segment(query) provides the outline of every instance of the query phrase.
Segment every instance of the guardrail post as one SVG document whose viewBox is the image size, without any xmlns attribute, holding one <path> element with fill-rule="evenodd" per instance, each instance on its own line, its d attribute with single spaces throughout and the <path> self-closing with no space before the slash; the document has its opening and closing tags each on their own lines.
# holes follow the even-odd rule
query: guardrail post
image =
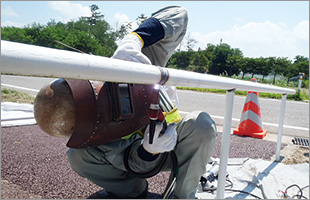
<svg viewBox="0 0 310 200">
<path fill-rule="evenodd" d="M 227 90 L 226 95 L 226 101 L 224 119 L 223 129 L 221 145 L 220 162 L 219 173 L 217 190 L 217 194 L 216 198 L 219 199 L 224 199 L 226 173 L 227 171 L 227 167 L 229 151 L 230 142 L 231 128 L 232 118 L 235 89 L 231 89 L 233 90 Z"/>
<path fill-rule="evenodd" d="M 280 115 L 278 131 L 277 145 L 276 150 L 276 158 L 275 160 L 279 162 L 280 160 L 280 152 L 282 140 L 282 136 L 284 120 L 285 109 L 287 94 L 285 93 L 286 94 L 282 94 L 282 96 Z"/>
</svg>

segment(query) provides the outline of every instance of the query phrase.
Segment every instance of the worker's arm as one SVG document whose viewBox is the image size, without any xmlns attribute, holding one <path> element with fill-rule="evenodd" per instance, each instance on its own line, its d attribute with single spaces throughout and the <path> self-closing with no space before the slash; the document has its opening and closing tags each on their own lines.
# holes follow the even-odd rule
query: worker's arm
<svg viewBox="0 0 310 200">
<path fill-rule="evenodd" d="M 187 23 L 187 13 L 184 8 L 176 6 L 171 6 L 162 9 L 156 12 L 134 31 L 126 36 L 125 36 L 113 56 L 113 58 L 136 62 L 156 65 L 164 67 L 170 57 L 183 38 L 185 34 Z M 149 128 L 145 128 L 145 136 L 141 143 L 139 142 L 133 145 L 129 157 L 129 164 L 131 168 L 138 170 L 144 168 L 144 169 L 151 168 L 157 163 L 162 152 L 170 151 L 176 146 L 177 135 L 175 125 L 170 124 L 164 134 L 158 134 L 161 130 L 161 125 L 159 122 L 156 127 L 153 144 L 148 144 Z M 139 162 L 140 166 L 134 164 Z M 141 168 L 141 161 L 143 163 Z"/>
<path fill-rule="evenodd" d="M 149 46 L 155 43 L 164 37 L 164 30 L 162 26 L 157 19 L 153 18 L 149 18 L 134 31 L 123 38 L 119 46 L 112 57 L 113 58 L 129 61 L 138 62 L 146 64 L 151 64 L 151 61 L 141 52 L 142 48 L 148 47 Z"/>
</svg>

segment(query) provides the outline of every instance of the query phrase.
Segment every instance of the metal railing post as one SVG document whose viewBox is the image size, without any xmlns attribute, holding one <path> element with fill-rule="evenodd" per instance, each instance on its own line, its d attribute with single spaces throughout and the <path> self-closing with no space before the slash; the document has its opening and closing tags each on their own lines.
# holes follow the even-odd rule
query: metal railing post
<svg viewBox="0 0 310 200">
<path fill-rule="evenodd" d="M 218 199 L 222 199 L 224 198 L 225 186 L 225 180 L 226 176 L 228 159 L 229 153 L 230 140 L 231 130 L 232 117 L 233 109 L 233 105 L 234 99 L 235 89 L 231 89 L 233 90 L 227 90 L 226 95 L 226 101 L 224 119 L 223 129 L 221 145 L 220 162 L 219 173 L 217 190 L 217 194 L 216 198 Z"/>
<path fill-rule="evenodd" d="M 282 136 L 284 120 L 285 109 L 287 94 L 282 94 L 282 97 L 281 106 L 279 123 L 278 132 L 277 144 L 276 151 L 276 161 L 280 162 L 280 152 L 282 140 Z"/>
</svg>

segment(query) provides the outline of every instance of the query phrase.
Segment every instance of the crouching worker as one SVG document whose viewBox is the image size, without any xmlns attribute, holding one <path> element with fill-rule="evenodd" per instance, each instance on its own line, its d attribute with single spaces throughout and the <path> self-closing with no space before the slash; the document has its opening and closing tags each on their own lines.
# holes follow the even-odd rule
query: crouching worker
<svg viewBox="0 0 310 200">
<path fill-rule="evenodd" d="M 72 113 L 67 115 L 68 126 L 63 126 L 67 129 L 60 131 L 70 133 L 75 129 L 67 145 L 71 147 L 76 147 L 72 139 L 80 140 L 88 132 L 93 135 L 87 137 L 77 148 L 70 148 L 67 153 L 68 160 L 73 170 L 81 176 L 90 180 L 104 189 L 93 194 L 89 198 L 105 199 L 132 198 L 147 198 L 148 184 L 146 178 L 161 171 L 170 171 L 174 166 L 173 156 L 167 158 L 167 152 L 174 152 L 177 158 L 178 176 L 174 189 L 173 198 L 179 198 L 183 199 L 194 198 L 201 175 L 205 173 L 207 164 L 214 151 L 217 132 L 215 123 L 207 113 L 198 111 L 190 113 L 182 119 L 177 110 L 178 100 L 175 87 L 160 86 L 160 108 L 163 113 L 167 125 L 161 121 L 156 121 L 153 141 L 150 143 L 150 129 L 148 124 L 144 123 L 150 116 L 142 116 L 138 119 L 128 121 L 131 111 L 135 108 L 135 116 L 139 115 L 139 110 L 145 110 L 150 108 L 150 101 L 146 92 L 148 90 L 147 86 L 141 86 L 140 94 L 132 94 L 133 97 L 140 97 L 139 101 L 134 106 L 115 114 L 116 108 L 129 102 L 123 101 L 117 105 L 113 104 L 114 120 L 116 125 L 109 129 L 114 122 L 106 122 L 106 127 L 102 125 L 106 119 L 101 116 L 107 114 L 103 106 L 110 105 L 108 101 L 102 100 L 103 104 L 94 104 L 93 112 L 102 113 L 94 118 L 97 123 L 94 128 L 80 125 L 92 117 L 87 117 L 92 109 L 76 111 L 69 106 L 79 95 L 74 92 L 61 95 L 66 96 L 65 100 L 58 101 L 58 105 L 70 101 L 66 107 Z M 181 42 L 186 32 L 188 18 L 186 9 L 178 6 L 171 6 L 160 9 L 156 12 L 134 31 L 124 37 L 113 56 L 114 59 L 118 59 L 164 67 L 175 49 Z M 104 85 L 91 82 L 97 98 L 101 99 L 101 93 L 97 94 L 98 88 L 102 88 L 104 95 L 115 93 L 114 86 Z M 53 84 L 58 87 L 70 88 L 74 91 L 74 81 L 65 83 Z M 104 131 L 116 135 L 122 136 L 112 140 L 102 134 Z M 39 115 L 39 102 L 35 105 L 35 110 L 36 119 L 45 118 Z M 103 144 L 96 143 L 96 138 L 104 137 L 110 141 Z M 132 86 L 127 85 L 125 89 L 125 96 Z M 120 133 L 131 130 L 130 134 L 126 136 Z M 122 91 L 124 85 L 120 84 L 116 88 Z M 77 91 L 82 91 L 84 86 L 79 85 Z M 140 120 L 143 125 L 134 130 L 134 126 L 139 126 Z M 92 98 L 86 100 L 87 104 L 91 104 Z M 148 108 L 143 105 L 145 100 Z M 86 145 L 92 143 L 94 145 Z"/>
</svg>

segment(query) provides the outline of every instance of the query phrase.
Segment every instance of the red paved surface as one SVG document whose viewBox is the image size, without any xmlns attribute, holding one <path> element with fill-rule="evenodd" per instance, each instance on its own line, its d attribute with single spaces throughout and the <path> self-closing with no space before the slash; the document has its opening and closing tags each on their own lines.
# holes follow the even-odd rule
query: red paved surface
<svg viewBox="0 0 310 200">
<path fill-rule="evenodd" d="M 81 198 L 84 199 L 88 196 L 101 188 L 95 185 L 89 181 L 77 175 L 70 167 L 65 154 L 67 150 L 66 143 L 66 139 L 52 137 L 46 134 L 36 125 L 24 126 L 4 128 L 1 129 L 1 178 L 8 181 L 9 183 L 16 184 L 20 189 L 29 193 L 28 197 L 23 194 L 22 198 L 33 198 L 29 195 L 38 195 L 45 199 L 77 199 Z M 247 157 L 255 159 L 258 158 L 266 159 L 275 154 L 276 147 L 276 143 L 274 142 L 246 137 L 242 137 L 231 135 L 230 158 L 238 158 Z M 148 179 L 149 185 L 149 192 L 156 193 L 162 193 L 165 189 L 169 173 L 161 173 L 156 176 Z M 221 134 L 219 134 L 215 151 L 213 157 L 219 157 L 221 138 Z M 11 198 L 6 193 L 2 192 L 1 199 Z M 19 198 L 18 196 L 13 198 Z"/>
</svg>

